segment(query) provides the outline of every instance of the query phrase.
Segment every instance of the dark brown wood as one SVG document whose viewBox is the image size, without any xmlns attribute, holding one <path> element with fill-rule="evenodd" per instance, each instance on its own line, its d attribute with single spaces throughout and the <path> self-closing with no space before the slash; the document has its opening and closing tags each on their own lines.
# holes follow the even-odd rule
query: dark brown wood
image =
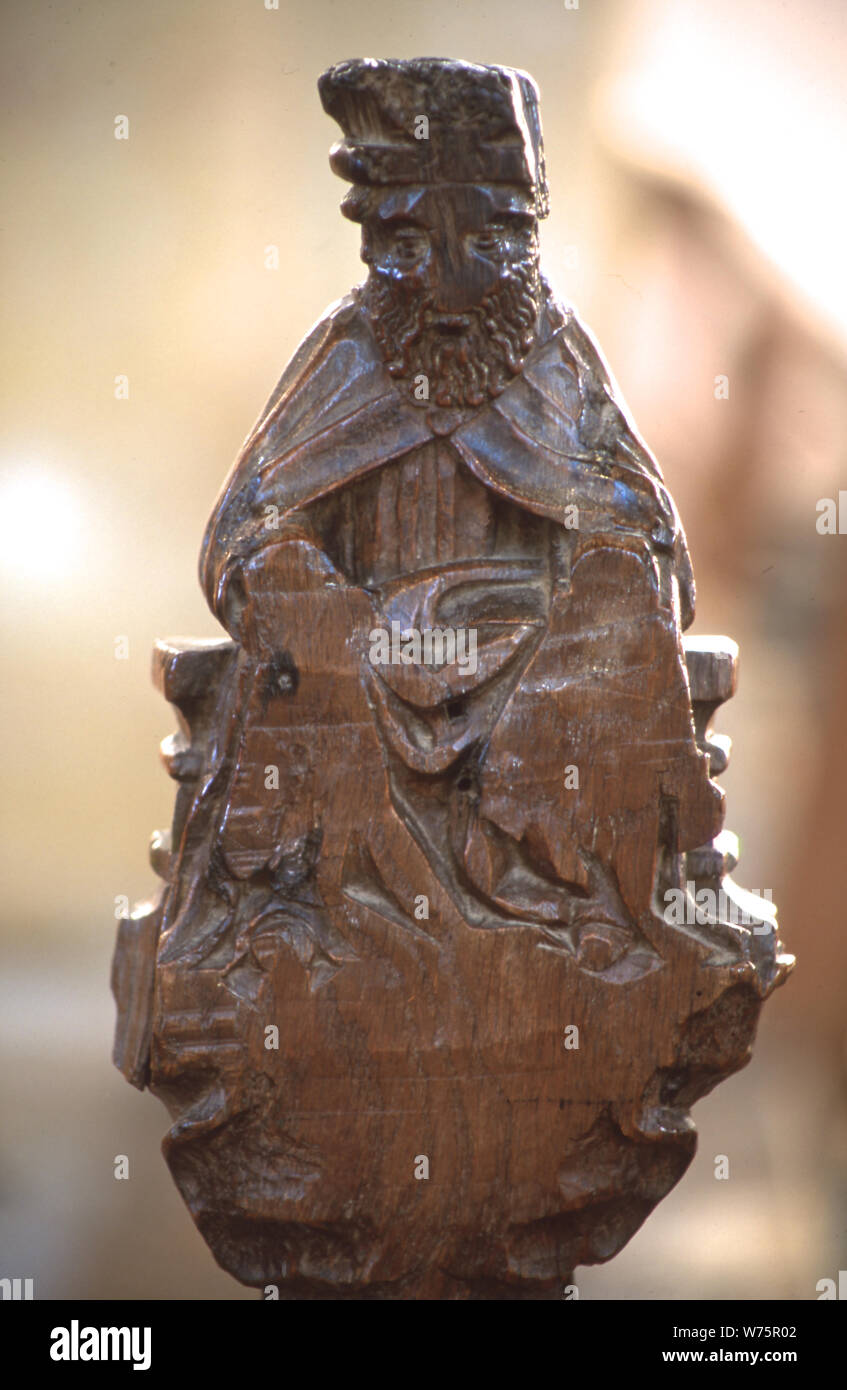
<svg viewBox="0 0 847 1390">
<path fill-rule="evenodd" d="M 174 1120 L 163 1147 L 173 1175 L 216 1259 L 240 1280 L 293 1298 L 560 1298 L 575 1266 L 612 1257 L 683 1173 L 695 1150 L 690 1105 L 748 1059 L 761 1002 L 787 974 L 770 904 L 734 887 L 737 844 L 723 830 L 723 796 L 715 782 L 730 752 L 709 722 L 735 688 L 737 652 L 728 638 L 683 641 L 695 594 L 685 535 L 658 467 L 625 414 L 594 343 L 571 309 L 556 304 L 539 270 L 537 232 L 548 205 L 535 86 L 523 73 L 431 59 L 343 63 L 320 78 L 320 97 L 343 131 L 332 166 L 353 184 L 343 211 L 362 225 L 367 281 L 327 313 L 301 346 L 242 451 L 209 522 L 200 565 L 205 590 L 230 639 L 157 644 L 153 675 L 180 722 L 161 754 L 179 788 L 172 831 L 156 833 L 150 853 L 163 892 L 120 927 L 113 977 L 119 1012 L 115 1060 L 130 1081 L 162 1097 Z"/>
</svg>

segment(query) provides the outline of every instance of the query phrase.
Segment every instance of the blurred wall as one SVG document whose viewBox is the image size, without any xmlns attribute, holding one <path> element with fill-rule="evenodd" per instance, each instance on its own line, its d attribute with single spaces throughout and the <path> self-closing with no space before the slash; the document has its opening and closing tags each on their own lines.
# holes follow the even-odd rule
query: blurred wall
<svg viewBox="0 0 847 1390">
<path fill-rule="evenodd" d="M 717 723 L 736 738 L 727 824 L 742 835 L 741 883 L 772 891 L 802 968 L 768 1010 L 754 1067 L 697 1108 L 703 1157 L 615 1263 L 585 1274 L 586 1296 L 806 1297 L 844 1251 L 843 1234 L 842 869 L 845 538 L 817 534 L 815 500 L 847 486 L 843 455 L 846 318 L 836 178 L 826 180 L 827 158 L 847 123 L 832 76 L 847 54 L 844 13 L 827 0 L 779 10 L 755 0 L 584 0 L 576 11 L 552 0 L 433 0 L 319 0 L 267 10 L 261 0 L 31 3 L 3 17 L 4 300 L 6 305 L 0 481 L 6 675 L 2 690 L 5 974 L 2 989 L 4 1145 L 0 1158 L 0 1273 L 37 1274 L 39 1296 L 253 1297 L 215 1268 L 172 1187 L 157 1149 L 167 1114 L 151 1097 L 134 1094 L 109 1066 L 113 1013 L 107 990 L 116 897 L 143 898 L 154 882 L 145 854 L 151 829 L 169 824 L 174 793 L 155 752 L 174 719 L 148 683 L 149 650 L 156 636 L 216 634 L 195 577 L 203 525 L 233 457 L 297 343 L 328 304 L 361 278 L 356 229 L 337 213 L 344 188 L 326 163 L 337 129 L 321 110 L 315 84 L 322 69 L 343 57 L 435 54 L 524 67 L 539 81 L 553 211 L 543 233 L 547 274 L 593 328 L 678 501 L 689 535 L 701 597 L 696 631 L 726 631 L 742 642 L 742 688 Z M 740 1168 L 717 1205 L 709 1155 L 734 1145 Z M 113 1182 L 112 1158 L 131 1154 L 133 1180 Z M 715 398 L 716 375 L 729 377 L 729 399 Z M 129 118 L 129 139 L 114 138 L 118 116 Z M 279 269 L 266 269 L 267 247 L 278 247 Z"/>
</svg>

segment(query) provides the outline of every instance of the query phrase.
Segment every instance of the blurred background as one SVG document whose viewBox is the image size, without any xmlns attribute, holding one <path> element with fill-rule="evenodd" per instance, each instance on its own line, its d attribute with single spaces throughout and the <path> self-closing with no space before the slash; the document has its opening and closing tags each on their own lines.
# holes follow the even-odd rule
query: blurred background
<svg viewBox="0 0 847 1390">
<path fill-rule="evenodd" d="M 356 229 L 337 213 L 344 188 L 326 163 L 337 130 L 318 102 L 315 79 L 330 63 L 352 56 L 448 56 L 526 68 L 540 84 L 552 213 L 543 230 L 546 275 L 592 328 L 675 497 L 688 531 L 700 596 L 693 633 L 726 632 L 741 643 L 741 688 L 715 725 L 734 739 L 726 825 L 741 836 L 740 883 L 772 893 L 797 971 L 765 1008 L 753 1063 L 695 1108 L 701 1146 L 689 1172 L 615 1261 L 577 1273 L 581 1298 L 815 1299 L 817 1281 L 847 1266 L 846 878 L 847 696 L 847 287 L 843 164 L 847 138 L 847 13 L 841 0 L 464 0 L 278 0 L 119 0 L 29 4 L 7 8 L 3 22 L 4 330 L 0 440 L 0 567 L 3 572 L 3 967 L 0 988 L 0 1276 L 34 1277 L 36 1298 L 256 1298 L 215 1266 L 171 1182 L 158 1148 L 168 1117 L 157 1100 L 130 1089 L 109 1062 L 114 1015 L 108 985 L 117 898 L 142 899 L 155 883 L 145 852 L 151 830 L 170 824 L 174 790 L 156 755 L 175 718 L 148 683 L 150 649 L 156 636 L 219 634 L 196 583 L 196 559 L 206 519 L 236 452 L 296 345 L 324 309 L 362 277 Z M 820 533 L 821 502 L 842 490 L 842 535 Z M 131 1181 L 114 1181 L 114 1155 L 129 1156 Z M 730 1181 L 715 1181 L 715 1155 L 730 1157 Z"/>
</svg>

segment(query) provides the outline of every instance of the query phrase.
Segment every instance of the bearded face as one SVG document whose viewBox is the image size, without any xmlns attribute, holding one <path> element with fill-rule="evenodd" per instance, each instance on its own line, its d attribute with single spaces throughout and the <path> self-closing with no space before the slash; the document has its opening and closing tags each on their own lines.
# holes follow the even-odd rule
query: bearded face
<svg viewBox="0 0 847 1390">
<path fill-rule="evenodd" d="M 516 190 L 494 192 L 471 186 L 456 185 L 445 188 L 420 190 L 384 199 L 364 219 L 363 257 L 370 271 L 363 294 L 380 351 L 392 376 L 407 383 L 414 403 L 444 407 L 477 407 L 501 393 L 519 371 L 534 342 L 541 299 L 537 223 L 530 197 Z"/>
</svg>

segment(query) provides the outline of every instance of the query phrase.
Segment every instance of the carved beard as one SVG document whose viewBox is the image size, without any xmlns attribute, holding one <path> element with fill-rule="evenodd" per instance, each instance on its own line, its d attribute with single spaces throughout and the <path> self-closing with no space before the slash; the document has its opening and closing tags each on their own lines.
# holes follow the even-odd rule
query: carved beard
<svg viewBox="0 0 847 1390">
<path fill-rule="evenodd" d="M 469 325 L 460 332 L 449 332 L 432 325 L 437 297 L 429 290 L 412 290 L 386 277 L 371 274 L 365 286 L 365 300 L 380 351 L 392 377 L 410 381 L 409 391 L 416 404 L 422 404 L 420 376 L 426 377 L 429 393 L 425 403 L 446 407 L 477 407 L 500 394 L 520 369 L 535 340 L 535 327 L 541 299 L 541 283 L 537 260 L 512 263 L 505 278 L 474 307 L 462 313 Z"/>
</svg>

